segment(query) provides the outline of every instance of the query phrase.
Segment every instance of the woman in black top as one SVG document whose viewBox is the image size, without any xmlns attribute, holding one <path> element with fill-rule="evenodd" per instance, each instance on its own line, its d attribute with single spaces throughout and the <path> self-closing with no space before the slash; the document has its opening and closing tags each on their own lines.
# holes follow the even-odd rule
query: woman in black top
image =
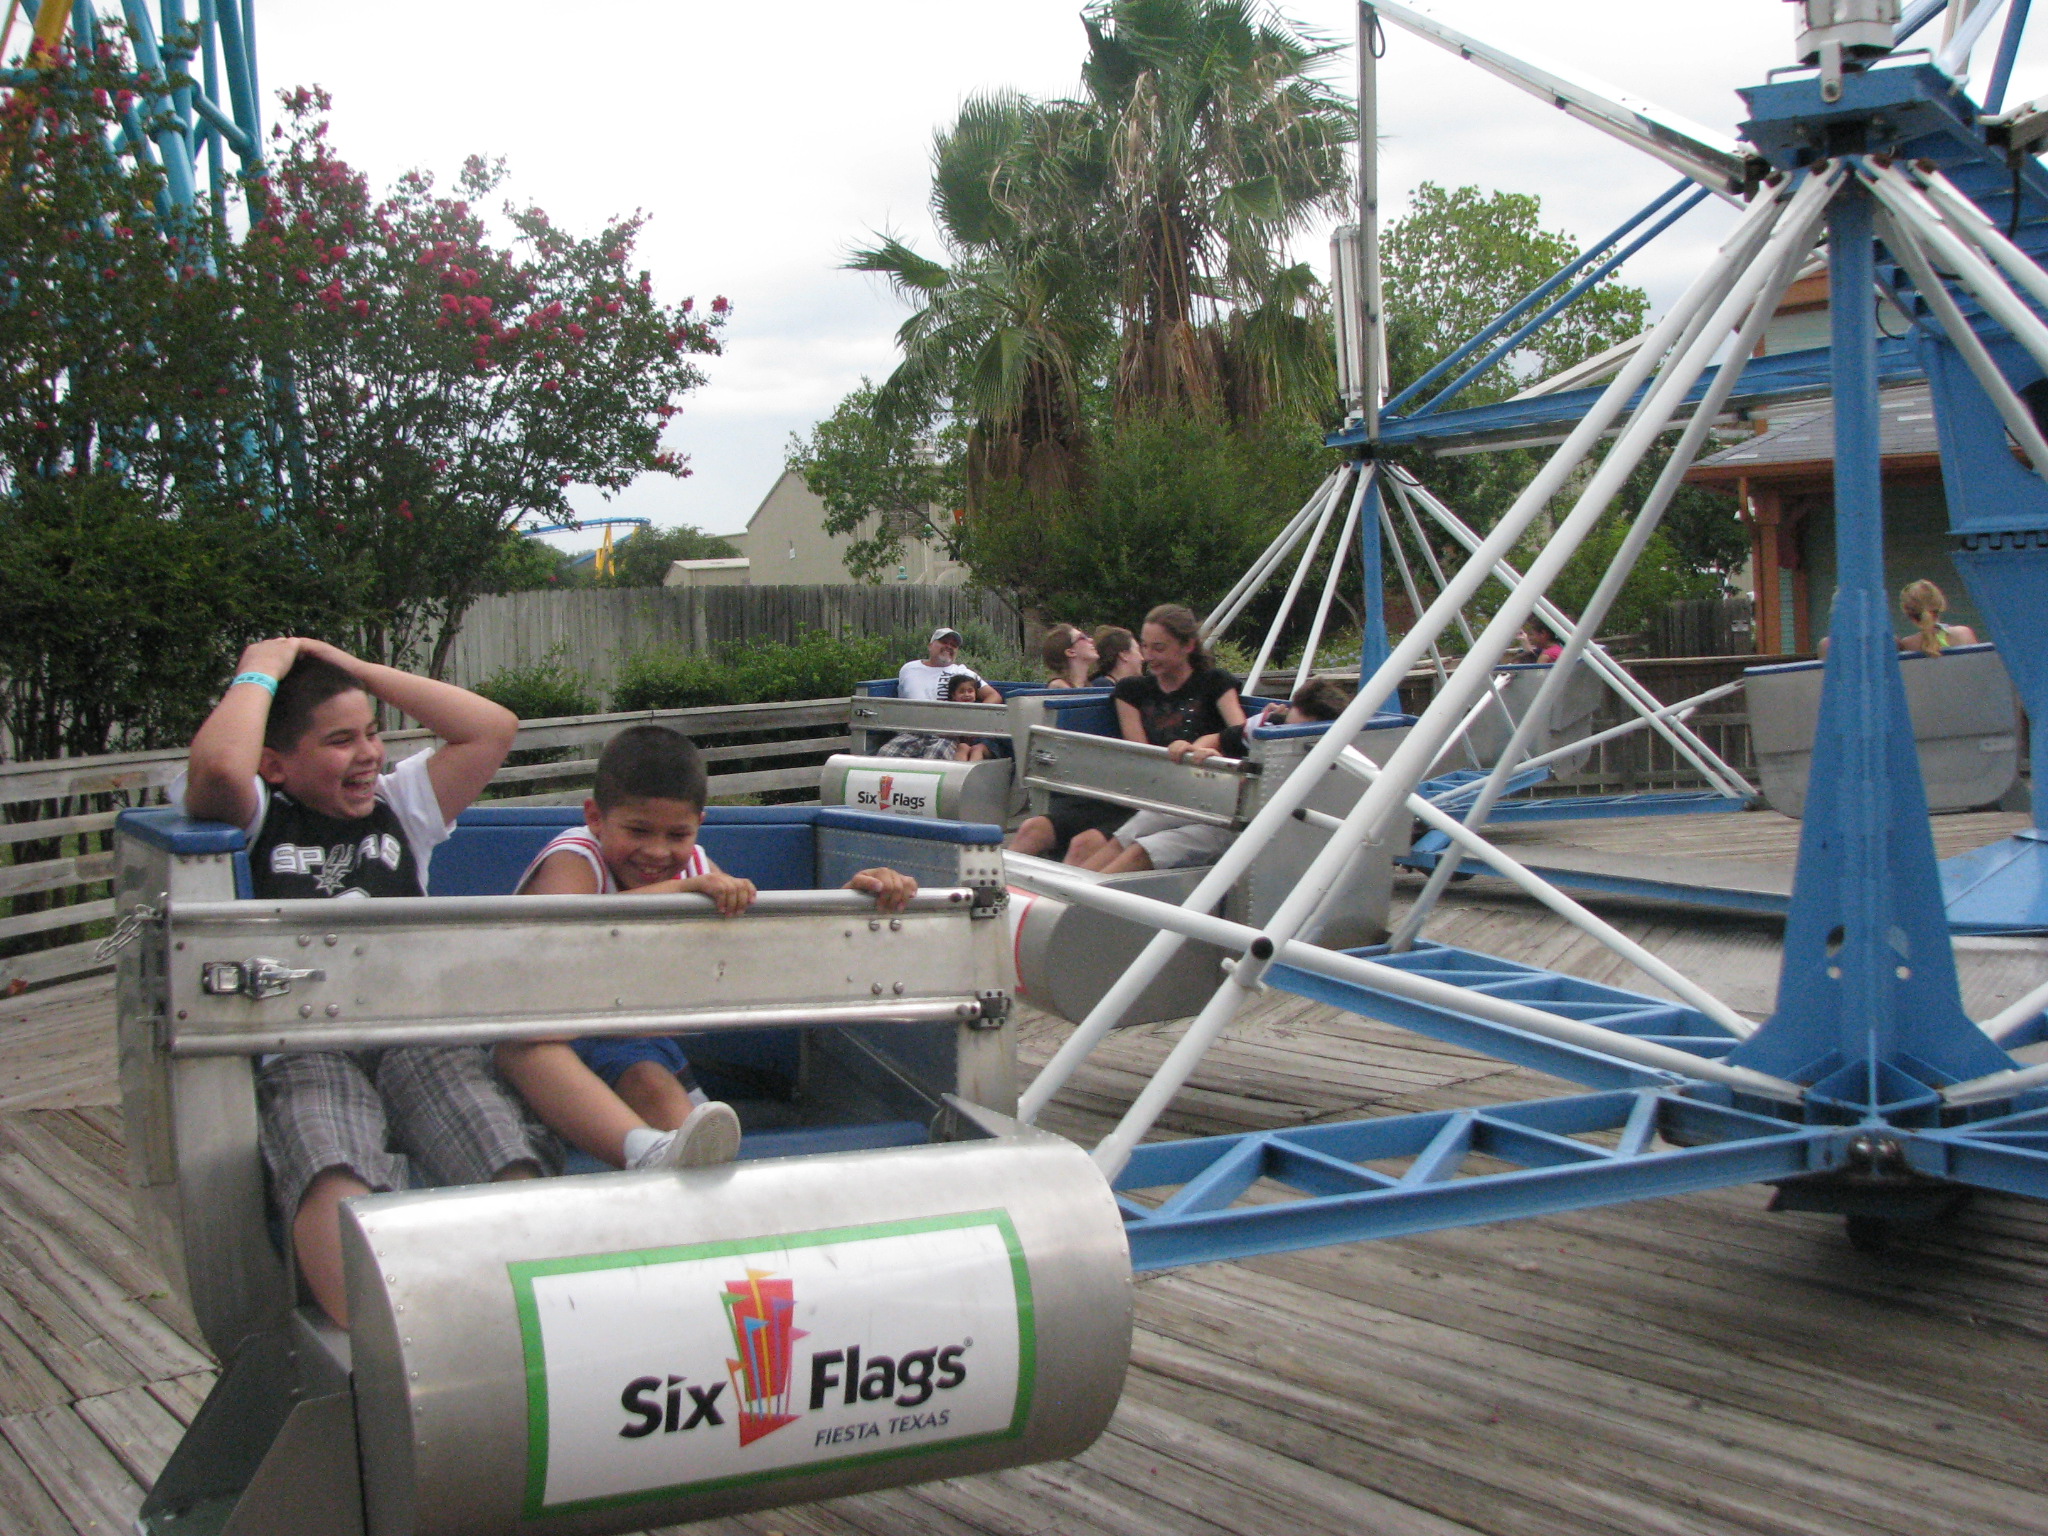
<svg viewBox="0 0 2048 1536">
<path fill-rule="evenodd" d="M 1162 605 L 1149 612 L 1139 635 L 1147 673 L 1118 682 L 1114 695 L 1121 731 L 1126 739 L 1166 747 L 1179 761 L 1196 740 L 1246 723 L 1235 676 L 1213 665 L 1201 645 L 1198 621 L 1192 611 L 1181 605 Z M 1201 839 L 1199 848 L 1188 842 L 1187 834 L 1217 831 L 1151 813 L 1140 813 L 1120 826 L 1113 838 L 1094 831 L 1075 836 L 1065 862 L 1108 872 L 1174 867 L 1198 861 L 1212 839 Z"/>
</svg>

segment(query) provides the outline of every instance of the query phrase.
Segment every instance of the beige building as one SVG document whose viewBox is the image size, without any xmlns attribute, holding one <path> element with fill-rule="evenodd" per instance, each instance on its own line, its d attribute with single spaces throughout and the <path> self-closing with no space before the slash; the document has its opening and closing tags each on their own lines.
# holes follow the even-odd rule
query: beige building
<svg viewBox="0 0 2048 1536">
<path fill-rule="evenodd" d="M 713 558 L 673 561 L 663 580 L 664 587 L 699 587 L 717 585 L 749 585 L 749 560 L 742 558 Z"/>
<path fill-rule="evenodd" d="M 843 558 L 853 541 L 846 536 L 828 534 L 823 527 L 825 508 L 796 472 L 785 469 L 756 510 L 743 533 L 727 536 L 749 565 L 743 579 L 754 585 L 828 585 L 852 583 Z M 906 538 L 902 562 L 882 579 L 915 585 L 959 586 L 967 582 L 968 569 L 932 544 Z"/>
</svg>

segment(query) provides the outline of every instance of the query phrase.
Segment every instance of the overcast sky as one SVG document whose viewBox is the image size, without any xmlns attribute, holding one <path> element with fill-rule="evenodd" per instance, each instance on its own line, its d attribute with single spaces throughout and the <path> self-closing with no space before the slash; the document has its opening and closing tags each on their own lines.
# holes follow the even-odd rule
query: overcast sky
<svg viewBox="0 0 2048 1536">
<path fill-rule="evenodd" d="M 507 159 L 510 194 L 579 229 L 639 208 L 651 219 L 640 252 L 662 299 L 729 297 L 734 307 L 725 349 L 669 434 L 696 471 L 689 479 L 645 478 L 608 510 L 727 533 L 741 529 L 780 471 L 785 446 L 867 375 L 880 378 L 894 366 L 893 334 L 906 312 L 877 279 L 840 269 L 851 247 L 886 229 L 937 255 L 926 208 L 930 138 L 969 95 L 1001 87 L 1041 96 L 1074 92 L 1084 45 L 1079 0 L 786 0 L 742 6 L 685 0 L 624 0 L 569 12 L 523 0 L 352 0 L 257 0 L 259 66 L 272 122 L 277 88 L 318 83 L 333 92 L 335 147 L 380 184 L 417 165 L 446 180 L 472 151 Z M 1539 193 L 1547 223 L 1591 241 L 1673 181 L 1674 173 L 1416 38 L 1390 27 L 1382 74 L 1383 209 L 1392 219 L 1421 180 Z M 1438 0 L 1436 15 L 1508 50 L 1570 66 L 1726 133 L 1742 115 L 1734 90 L 1791 61 L 1793 9 L 1781 0 Z M 1726 226 L 1727 214 L 1709 204 L 1635 259 L 1629 270 L 1660 305 L 1673 296 Z M 1347 45 L 1331 71 L 1351 93 L 1354 9 L 1348 0 L 1298 0 L 1286 13 Z M 2025 49 L 2009 102 L 2048 92 L 2048 41 Z M 1302 238 L 1296 254 L 1326 268 L 1327 230 Z M 580 508 L 592 516 L 608 509 L 594 492 Z"/>
</svg>

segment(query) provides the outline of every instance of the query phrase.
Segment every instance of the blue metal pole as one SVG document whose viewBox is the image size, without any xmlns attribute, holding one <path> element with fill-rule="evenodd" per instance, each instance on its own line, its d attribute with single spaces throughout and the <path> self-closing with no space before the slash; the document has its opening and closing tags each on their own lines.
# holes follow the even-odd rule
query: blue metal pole
<svg viewBox="0 0 2048 1536">
<path fill-rule="evenodd" d="M 1671 225 L 1708 197 L 1708 190 L 1700 188 L 1686 201 L 1625 248 L 1606 261 L 1489 352 L 1487 356 L 1469 368 L 1439 394 L 1410 414 L 1410 419 L 1434 412 L 1506 356 L 1511 355 L 1521 344 Z"/>
<path fill-rule="evenodd" d="M 178 127 L 165 64 L 149 14 L 142 0 L 123 0 L 123 8 L 137 48 L 137 62 L 145 76 L 153 77 L 155 86 L 151 106 L 151 116 L 161 124 L 154 136 L 162 159 L 170 202 L 179 212 L 190 210 L 196 194 L 189 139 Z"/>
<path fill-rule="evenodd" d="M 1606 250 L 1694 184 L 1689 178 L 1679 181 L 1588 250 L 1508 308 L 1485 327 L 1388 401 L 1382 413 L 1395 411 L 1494 338 L 1509 325 L 1600 256 Z"/>
<path fill-rule="evenodd" d="M 1382 492 L 1379 477 L 1375 474 L 1359 513 L 1360 558 L 1364 617 L 1361 636 L 1360 679 L 1361 685 L 1378 671 L 1389 655 L 1385 610 L 1385 578 L 1382 543 Z"/>
<path fill-rule="evenodd" d="M 199 0 L 198 12 L 202 60 L 202 101 L 216 110 L 219 92 L 219 42 L 215 10 L 216 0 Z M 208 182 L 213 213 L 216 219 L 224 219 L 226 214 L 227 185 L 221 132 L 216 127 L 207 137 Z"/>
<path fill-rule="evenodd" d="M 1826 667 L 1776 1014 L 1727 1059 L 1810 1083 L 1816 1099 L 1864 1116 L 1933 1098 L 1926 1079 L 1962 1080 L 1999 1069 L 2008 1058 L 1962 1014 L 1926 805 L 1885 588 L 1875 326 L 1873 201 L 1853 176 L 1837 192 L 1828 219 L 1837 588 L 1832 603 Z"/>
<path fill-rule="evenodd" d="M 1991 76 L 1983 102 L 1983 112 L 1996 115 L 2001 109 L 2029 12 L 2031 0 L 2009 0 L 2009 6 Z"/>
</svg>

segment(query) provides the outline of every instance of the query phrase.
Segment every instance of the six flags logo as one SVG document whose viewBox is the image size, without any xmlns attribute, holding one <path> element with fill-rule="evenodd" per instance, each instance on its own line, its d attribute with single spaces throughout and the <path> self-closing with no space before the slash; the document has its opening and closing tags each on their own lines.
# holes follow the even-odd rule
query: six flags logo
<svg viewBox="0 0 2048 1536">
<path fill-rule="evenodd" d="M 721 1297 L 737 1358 L 726 1358 L 727 1375 L 737 1400 L 737 1439 L 742 1448 L 803 1417 L 789 1406 L 795 1342 L 809 1335 L 794 1326 L 794 1282 L 748 1267 L 745 1280 L 727 1282 Z M 848 1405 L 886 1401 L 900 1409 L 919 1409 L 937 1392 L 955 1388 L 967 1379 L 965 1356 L 971 1342 L 909 1351 L 899 1359 L 870 1353 L 864 1364 L 861 1345 L 811 1353 L 807 1412 L 825 1408 L 828 1393 Z M 626 1385 L 619 1402 L 638 1422 L 628 1422 L 617 1433 L 627 1439 L 725 1425 L 717 1403 L 729 1382 L 715 1382 L 707 1387 L 689 1385 L 685 1376 L 639 1376 Z M 857 1434 L 845 1429 L 819 1431 L 832 1439 L 865 1437 L 875 1430 L 866 1425 Z M 945 1413 L 917 1419 L 915 1428 L 945 1424 Z M 685 1392 L 692 1406 L 684 1413 Z"/>
</svg>

